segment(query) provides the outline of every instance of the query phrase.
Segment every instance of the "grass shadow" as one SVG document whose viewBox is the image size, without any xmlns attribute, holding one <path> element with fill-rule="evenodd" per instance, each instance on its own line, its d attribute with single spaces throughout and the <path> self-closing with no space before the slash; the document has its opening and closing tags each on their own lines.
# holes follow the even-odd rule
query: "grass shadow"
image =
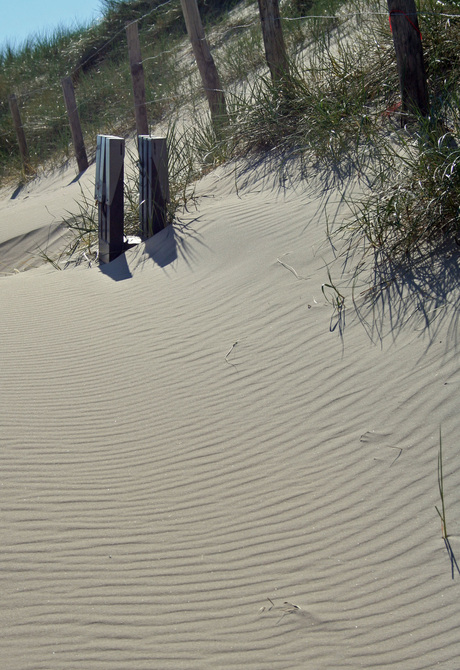
<svg viewBox="0 0 460 670">
<path fill-rule="evenodd" d="M 452 548 L 451 544 L 448 538 L 443 538 L 450 561 L 451 565 L 451 571 L 452 579 L 456 578 L 455 577 L 455 571 L 456 569 L 460 576 L 460 569 Z"/>
<path fill-rule="evenodd" d="M 325 199 L 330 191 L 338 191 L 343 194 L 342 199 L 345 200 L 347 192 L 351 184 L 356 183 L 357 179 L 366 180 L 352 155 L 344 155 L 336 162 L 318 161 L 301 147 L 263 150 L 247 154 L 238 160 L 234 160 L 235 184 L 238 190 L 253 190 L 257 187 L 274 191 L 281 194 L 308 188 L 309 196 Z"/>
<path fill-rule="evenodd" d="M 420 254 L 418 258 L 407 258 L 402 262 L 394 263 L 390 260 L 375 263 L 371 272 L 362 268 L 361 277 L 364 273 L 364 286 L 371 286 L 360 293 L 356 281 L 354 289 L 354 302 L 357 316 L 372 341 L 381 341 L 389 335 L 394 339 L 410 324 L 413 329 L 429 339 L 429 345 L 438 339 L 448 320 L 449 341 L 458 344 L 460 296 L 457 290 L 460 282 L 460 246 L 454 241 L 444 241 L 427 253 Z"/>
</svg>

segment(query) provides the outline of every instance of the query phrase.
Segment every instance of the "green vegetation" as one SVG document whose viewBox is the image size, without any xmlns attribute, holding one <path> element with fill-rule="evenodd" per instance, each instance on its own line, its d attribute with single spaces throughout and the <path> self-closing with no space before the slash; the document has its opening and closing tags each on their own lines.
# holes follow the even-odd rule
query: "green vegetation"
<svg viewBox="0 0 460 670">
<path fill-rule="evenodd" d="M 141 46 L 146 71 L 146 96 L 149 103 L 149 117 L 153 125 L 184 102 L 182 81 L 187 79 L 189 69 L 181 61 L 179 50 L 183 45 L 186 32 L 179 0 L 103 0 L 104 19 L 92 26 L 69 30 L 58 29 L 53 35 L 36 35 L 16 50 L 6 46 L 0 54 L 0 180 L 19 176 L 21 169 L 17 144 L 8 104 L 8 95 L 14 92 L 17 96 L 25 129 L 32 167 L 36 168 L 46 162 L 58 162 L 69 156 L 71 137 L 61 87 L 61 78 L 71 75 L 75 87 L 81 123 L 88 147 L 95 149 L 95 138 L 98 133 L 112 133 L 127 134 L 134 128 L 134 114 L 125 29 L 126 22 L 139 20 Z M 225 0 L 221 2 L 199 2 L 203 16 L 217 20 L 236 0 Z"/>
<path fill-rule="evenodd" d="M 245 0 L 199 0 L 199 6 L 226 95 L 230 124 L 216 137 L 204 103 L 204 98 L 186 34 L 179 0 L 104 0 L 104 18 L 98 24 L 31 40 L 16 50 L 6 47 L 0 55 L 0 179 L 21 179 L 21 167 L 6 97 L 13 91 L 18 97 L 31 155 L 32 168 L 64 161 L 71 152 L 68 126 L 60 84 L 61 77 L 71 74 L 75 86 L 81 121 L 89 154 L 94 155 L 96 133 L 132 134 L 135 125 L 124 24 L 139 19 L 150 123 L 168 130 L 172 189 L 175 194 L 171 210 L 187 201 L 187 186 L 203 172 L 228 159 L 268 150 L 284 165 L 289 158 L 295 158 L 302 174 L 320 170 L 338 185 L 351 175 L 359 178 L 369 190 L 359 202 L 350 202 L 351 220 L 342 230 L 349 241 L 349 249 L 372 255 L 377 262 L 410 258 L 447 240 L 460 240 L 460 108 L 460 1 L 420 0 L 418 6 L 431 105 L 429 119 L 402 119 L 398 111 L 399 87 L 392 38 L 389 28 L 386 3 L 373 0 L 286 0 L 281 6 L 283 29 L 291 63 L 291 76 L 282 89 L 272 84 L 266 66 L 256 3 Z"/>
</svg>

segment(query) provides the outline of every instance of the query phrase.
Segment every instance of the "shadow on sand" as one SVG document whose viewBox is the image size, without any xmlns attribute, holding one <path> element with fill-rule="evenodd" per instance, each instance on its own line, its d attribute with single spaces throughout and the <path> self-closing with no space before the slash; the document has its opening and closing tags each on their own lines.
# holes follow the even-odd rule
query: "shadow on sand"
<svg viewBox="0 0 460 670">
<path fill-rule="evenodd" d="M 430 343 L 437 340 L 448 319 L 448 335 L 451 343 L 458 345 L 460 296 L 458 289 L 460 282 L 460 247 L 455 241 L 449 241 L 441 244 L 415 259 L 409 259 L 397 264 L 390 261 L 375 265 L 366 283 L 371 287 L 363 291 L 354 300 L 357 315 L 372 341 L 381 340 L 390 334 L 394 340 L 407 325 L 429 338 Z"/>
<path fill-rule="evenodd" d="M 190 220 L 176 222 L 145 241 L 133 247 L 108 264 L 101 264 L 99 268 L 101 272 L 115 281 L 122 281 L 132 278 L 134 272 L 141 271 L 147 265 L 153 264 L 163 268 L 172 267 L 179 257 L 181 258 L 191 267 L 199 261 L 195 250 L 196 242 L 205 246 L 200 239 L 200 234 L 194 229 L 193 224 L 198 218 L 190 218 Z M 189 244 L 192 236 L 195 242 L 194 248 Z"/>
<path fill-rule="evenodd" d="M 450 542 L 448 538 L 445 537 L 444 540 L 447 552 L 450 560 L 451 566 L 451 574 L 453 580 L 455 577 L 455 571 L 456 569 L 460 576 L 460 569 L 455 556 Z"/>
</svg>

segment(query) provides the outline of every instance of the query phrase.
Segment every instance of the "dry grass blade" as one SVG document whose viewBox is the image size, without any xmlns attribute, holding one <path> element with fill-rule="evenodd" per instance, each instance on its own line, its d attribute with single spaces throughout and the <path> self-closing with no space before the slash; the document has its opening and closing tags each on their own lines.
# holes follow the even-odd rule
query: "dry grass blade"
<svg viewBox="0 0 460 670">
<path fill-rule="evenodd" d="M 441 431 L 440 429 L 439 442 L 438 465 L 438 485 L 441 502 L 441 512 L 436 505 L 436 510 L 441 520 L 442 530 L 442 535 L 443 539 L 447 540 L 448 536 L 447 530 L 446 515 L 444 488 L 443 463 L 442 444 L 442 438 Z"/>
</svg>

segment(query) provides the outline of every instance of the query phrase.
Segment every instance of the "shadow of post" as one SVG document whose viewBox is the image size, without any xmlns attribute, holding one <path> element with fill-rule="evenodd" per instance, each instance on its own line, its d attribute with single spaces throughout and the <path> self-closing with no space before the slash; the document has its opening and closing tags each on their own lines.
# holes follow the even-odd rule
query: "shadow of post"
<svg viewBox="0 0 460 670">
<path fill-rule="evenodd" d="M 136 268 L 145 263 L 148 257 L 152 260 L 154 264 L 164 267 L 174 262 L 177 258 L 177 246 L 173 226 L 169 226 L 144 242 L 130 248 L 129 261 L 126 252 L 122 254 L 109 263 L 101 264 L 99 268 L 101 272 L 115 281 L 123 281 L 132 278 L 132 269 Z"/>
<path fill-rule="evenodd" d="M 100 265 L 99 268 L 101 272 L 115 281 L 123 281 L 133 277 L 133 273 L 147 264 L 153 264 L 163 268 L 170 266 L 180 257 L 190 266 L 194 263 L 198 262 L 196 248 L 196 244 L 206 246 L 200 239 L 199 233 L 191 226 L 198 219 L 194 218 L 186 223 L 177 222 L 168 226 L 158 233 L 145 241 L 129 249 L 129 254 L 124 253 L 109 263 Z M 190 246 L 188 239 L 192 236 L 195 244 Z"/>
</svg>

